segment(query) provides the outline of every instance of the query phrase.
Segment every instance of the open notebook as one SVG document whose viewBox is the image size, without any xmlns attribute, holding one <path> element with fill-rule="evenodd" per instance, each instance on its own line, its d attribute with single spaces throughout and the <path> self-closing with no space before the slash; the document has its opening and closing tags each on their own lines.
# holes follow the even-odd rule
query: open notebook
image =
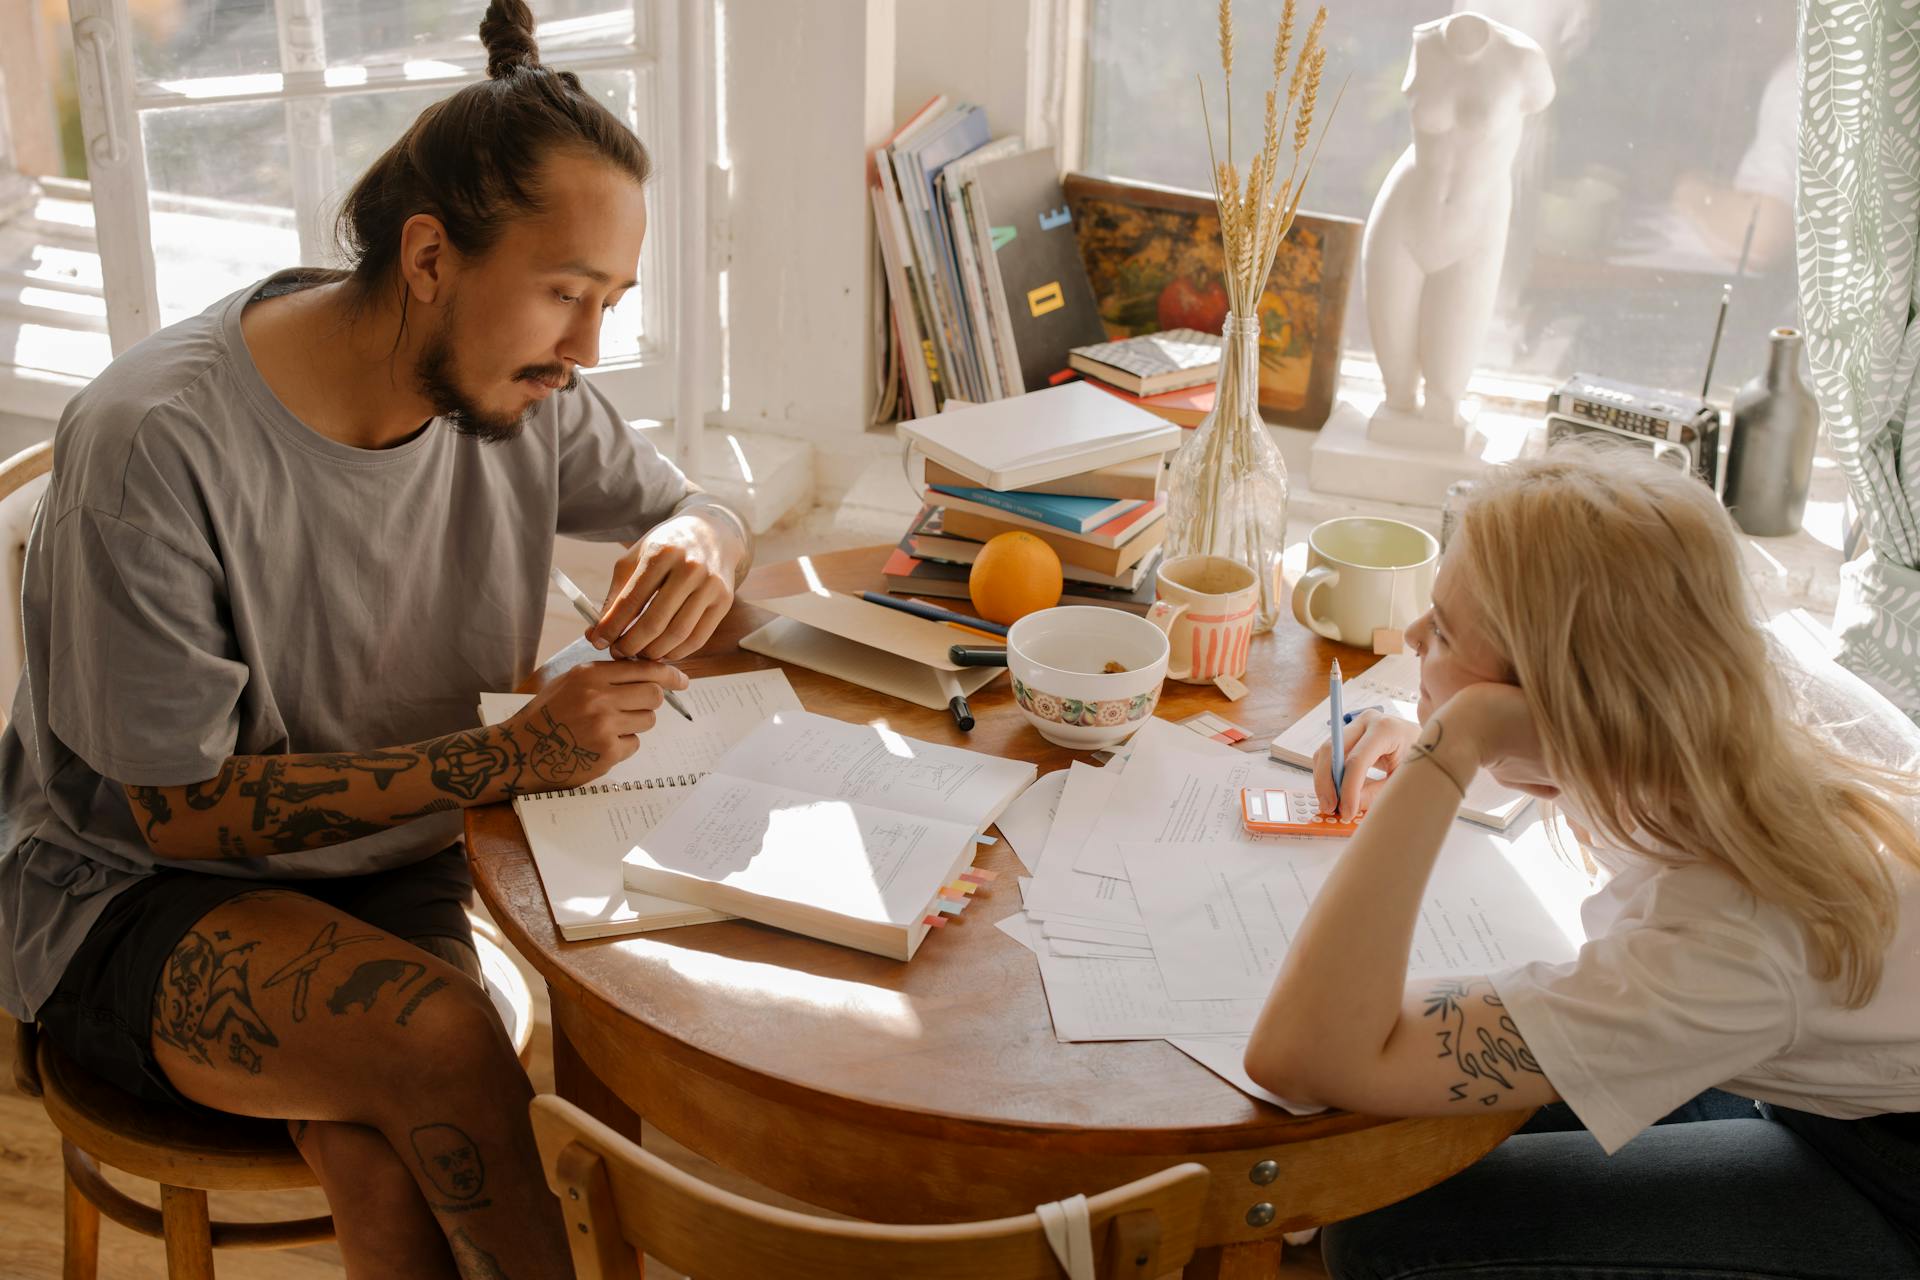
<svg viewBox="0 0 1920 1280">
<path fill-rule="evenodd" d="M 641 736 L 639 750 L 596 782 L 580 788 L 518 796 L 514 801 L 561 936 L 570 941 L 727 919 L 724 912 L 629 890 L 622 882 L 620 858 L 630 846 L 659 823 L 727 751 L 775 712 L 799 710 L 800 704 L 783 671 L 769 670 L 695 679 L 681 696 L 696 718 L 689 722 L 663 707 L 652 730 Z M 481 719 L 494 724 L 513 715 L 530 699 L 527 694 L 483 693 Z"/>
<path fill-rule="evenodd" d="M 1343 704 L 1349 712 L 1380 706 L 1405 719 L 1418 720 L 1419 676 L 1418 658 L 1410 652 L 1385 656 L 1364 672 L 1343 682 Z M 1480 773 L 1469 788 L 1458 816 L 1499 831 L 1506 831 L 1531 802 L 1531 797 L 1499 785 L 1488 773 Z M 1323 699 L 1316 707 L 1278 736 L 1269 748 L 1270 758 L 1310 770 L 1314 754 L 1330 737 L 1329 704 Z"/>
<path fill-rule="evenodd" d="M 660 824 L 637 838 L 625 856 L 625 881 L 631 889 L 664 895 L 895 959 L 908 960 L 943 912 L 942 895 L 969 871 L 977 835 L 1036 778 L 1036 766 L 904 737 L 883 726 L 852 724 L 809 713 L 782 711 L 727 752 Z"/>
</svg>

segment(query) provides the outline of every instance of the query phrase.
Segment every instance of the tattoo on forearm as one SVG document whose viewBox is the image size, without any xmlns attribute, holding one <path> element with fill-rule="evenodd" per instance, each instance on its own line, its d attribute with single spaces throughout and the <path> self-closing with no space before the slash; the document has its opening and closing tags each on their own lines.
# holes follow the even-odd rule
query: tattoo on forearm
<svg viewBox="0 0 1920 1280">
<path fill-rule="evenodd" d="M 222 764 L 216 777 L 208 782 L 192 784 L 184 788 L 184 798 L 191 809 L 206 810 L 214 807 L 225 797 L 232 783 L 241 773 L 240 761 L 230 756 Z"/>
<path fill-rule="evenodd" d="M 128 785 L 127 792 L 147 814 L 145 833 L 149 840 L 155 839 L 157 826 L 170 822 L 172 818 L 171 808 L 164 789 L 154 786 L 138 786 Z"/>
<path fill-rule="evenodd" d="M 434 1209 L 444 1212 L 465 1212 L 487 1207 L 492 1201 L 482 1197 L 486 1178 L 484 1165 L 476 1145 L 464 1131 L 452 1124 L 432 1124 L 414 1128 L 409 1135 L 421 1172 L 442 1199 L 429 1201 Z"/>
<path fill-rule="evenodd" d="M 590 768 L 599 758 L 599 753 L 580 747 L 570 729 L 555 720 L 550 708 L 541 708 L 544 725 L 528 726 L 534 740 L 528 756 L 528 764 L 535 776 L 550 784 L 565 785 Z"/>
<path fill-rule="evenodd" d="M 305 849 L 328 846 L 380 833 L 388 828 L 382 825 L 331 809 L 308 808 L 297 810 L 286 816 L 277 829 L 270 833 L 271 842 L 276 852 L 293 852 Z"/>
<path fill-rule="evenodd" d="M 411 961 L 393 958 L 364 962 L 343 982 L 337 987 L 328 1002 L 328 1010 L 337 1017 L 357 1006 L 363 1012 L 370 1011 L 382 989 L 391 982 L 396 991 L 403 991 L 425 972 L 425 966 Z"/>
<path fill-rule="evenodd" d="M 224 1042 L 228 1060 L 257 1075 L 263 1062 L 254 1044 L 277 1048 L 278 1040 L 253 1005 L 248 978 L 249 955 L 258 941 L 232 944 L 227 930 L 216 930 L 211 939 L 195 929 L 188 932 L 169 957 L 155 994 L 152 1033 L 155 1039 L 179 1050 L 204 1065 L 212 1066 L 211 1048 Z"/>
<path fill-rule="evenodd" d="M 436 977 L 419 988 L 405 1004 L 395 1019 L 396 1025 L 406 1025 L 411 1016 L 425 1000 L 447 985 L 446 978 Z"/>
<path fill-rule="evenodd" d="M 320 964 L 343 948 L 354 944 L 380 940 L 383 935 L 376 933 L 357 934 L 342 938 L 336 938 L 338 921 L 325 925 L 309 944 L 306 950 L 278 970 L 262 984 L 264 990 L 289 980 L 293 981 L 293 1021 L 304 1021 L 310 980 Z"/>
<path fill-rule="evenodd" d="M 386 791 L 394 778 L 411 769 L 421 761 L 419 755 L 412 751 L 394 751 L 373 750 L 359 752 L 321 753 L 306 757 L 305 762 L 314 766 L 334 769 L 353 770 L 371 773 L 379 790 Z"/>
<path fill-rule="evenodd" d="M 1409 764 L 1424 760 L 1440 771 L 1456 787 L 1464 800 L 1466 787 L 1453 771 L 1444 764 L 1436 754 L 1443 740 L 1444 725 L 1435 720 L 1424 729 L 1418 741 L 1409 750 L 1407 760 Z"/>
<path fill-rule="evenodd" d="M 461 809 L 461 805 L 456 801 L 442 797 L 429 801 L 420 807 L 410 811 L 391 815 L 390 821 L 396 824 L 416 820 L 437 813 Z"/>
<path fill-rule="evenodd" d="M 482 729 L 457 733 L 428 745 L 427 753 L 431 769 L 431 781 L 437 789 L 451 793 L 469 801 L 477 800 L 493 784 L 519 772 L 518 750 L 508 733 Z"/>
<path fill-rule="evenodd" d="M 1491 1107 L 1516 1088 L 1515 1082 L 1522 1074 L 1545 1075 L 1491 983 L 1485 980 L 1445 980 L 1434 981 L 1426 994 L 1425 1017 L 1437 1020 L 1438 1058 L 1451 1059 L 1463 1078 L 1449 1085 L 1449 1101 L 1472 1099 Z"/>
</svg>

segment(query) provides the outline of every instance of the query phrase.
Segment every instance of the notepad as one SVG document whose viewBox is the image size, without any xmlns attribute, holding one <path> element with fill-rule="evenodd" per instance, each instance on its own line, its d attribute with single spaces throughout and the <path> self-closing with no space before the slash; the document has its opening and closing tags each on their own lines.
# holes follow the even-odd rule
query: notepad
<svg viewBox="0 0 1920 1280">
<path fill-rule="evenodd" d="M 514 801 L 561 937 L 569 941 L 647 931 L 726 919 L 724 911 L 628 890 L 621 877 L 621 858 L 634 841 L 661 822 L 730 748 L 776 712 L 800 710 L 799 701 L 783 671 L 769 670 L 695 679 L 681 696 L 696 717 L 690 722 L 663 710 L 635 753 L 592 784 L 568 790 L 520 795 Z M 520 710 L 531 695 L 482 693 L 481 716 L 487 724 L 505 720 Z"/>
<path fill-rule="evenodd" d="M 1410 652 L 1383 657 L 1366 671 L 1343 682 L 1343 703 L 1351 712 L 1377 706 L 1405 719 L 1418 720 L 1419 676 L 1418 657 Z M 1483 770 L 1468 789 L 1458 816 L 1495 830 L 1506 831 L 1525 810 L 1533 798 L 1502 786 Z M 1278 736 L 1269 748 L 1269 757 L 1304 768 L 1312 768 L 1314 754 L 1330 737 L 1329 703 L 1326 699 Z M 1349 749 L 1356 731 L 1355 726 L 1348 726 Z"/>
<path fill-rule="evenodd" d="M 941 914 L 940 894 L 970 868 L 976 836 L 1036 777 L 1035 765 L 911 739 L 880 726 L 851 724 L 802 711 L 778 712 L 725 754 L 658 826 L 637 836 L 623 858 L 625 882 L 632 889 L 697 904 L 894 959 L 909 960 Z"/>
</svg>

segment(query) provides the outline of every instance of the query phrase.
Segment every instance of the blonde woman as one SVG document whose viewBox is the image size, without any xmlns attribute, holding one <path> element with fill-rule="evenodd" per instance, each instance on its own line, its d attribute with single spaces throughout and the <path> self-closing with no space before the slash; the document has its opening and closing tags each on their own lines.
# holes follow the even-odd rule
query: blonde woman
<svg viewBox="0 0 1920 1280">
<path fill-rule="evenodd" d="M 1265 1006 L 1245 1059 L 1250 1076 L 1284 1096 L 1388 1116 L 1547 1109 L 1484 1160 L 1435 1189 L 1328 1230 L 1326 1258 L 1335 1277 L 1871 1277 L 1920 1276 L 1920 850 L 1913 801 L 1920 784 L 1920 730 L 1843 671 L 1802 669 L 1755 623 L 1732 524 L 1707 488 L 1634 454 L 1559 451 L 1493 475 L 1467 509 L 1435 581 L 1434 606 L 1407 634 L 1422 663 L 1419 726 L 1372 712 L 1355 720 L 1345 777 L 1387 776 L 1344 789 L 1342 814 L 1368 813 L 1308 916 Z M 1574 961 L 1409 981 L 1405 965 L 1423 888 L 1466 788 L 1480 770 L 1558 805 L 1603 881 L 1582 907 L 1588 940 Z M 1314 773 L 1324 804 L 1333 797 L 1325 748 Z"/>
</svg>

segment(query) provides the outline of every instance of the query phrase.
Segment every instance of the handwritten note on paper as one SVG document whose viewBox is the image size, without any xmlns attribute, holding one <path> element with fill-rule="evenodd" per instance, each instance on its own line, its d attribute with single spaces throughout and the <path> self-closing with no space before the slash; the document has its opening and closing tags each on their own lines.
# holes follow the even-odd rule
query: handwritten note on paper
<svg viewBox="0 0 1920 1280">
<path fill-rule="evenodd" d="M 1279 840 L 1261 845 L 1124 843 L 1122 849 L 1168 996 L 1181 1000 L 1257 998 L 1266 995 L 1311 904 L 1340 854 L 1340 845 L 1325 841 Z M 1491 832 L 1454 824 L 1424 893 L 1407 966 L 1411 975 L 1485 973 L 1525 960 L 1570 958 L 1578 943 L 1565 934 L 1508 863 Z M 1529 821 L 1524 837 L 1546 846 L 1537 817 Z"/>
<path fill-rule="evenodd" d="M 805 712 L 784 712 L 773 717 L 715 767 L 716 772 L 748 777 L 781 787 L 944 820 L 973 823 L 997 811 L 1006 797 L 1035 775 L 1034 765 L 911 739 L 880 726 L 854 725 Z"/>
<path fill-rule="evenodd" d="M 1069 1042 L 1160 1038 L 1174 1036 L 1250 1032 L 1262 1002 L 1258 1000 L 1222 1000 L 1176 1001 L 1169 996 L 1156 963 L 1151 959 L 1071 958 L 1052 955 L 1043 947 L 1036 951 L 1058 1040 Z"/>
</svg>

